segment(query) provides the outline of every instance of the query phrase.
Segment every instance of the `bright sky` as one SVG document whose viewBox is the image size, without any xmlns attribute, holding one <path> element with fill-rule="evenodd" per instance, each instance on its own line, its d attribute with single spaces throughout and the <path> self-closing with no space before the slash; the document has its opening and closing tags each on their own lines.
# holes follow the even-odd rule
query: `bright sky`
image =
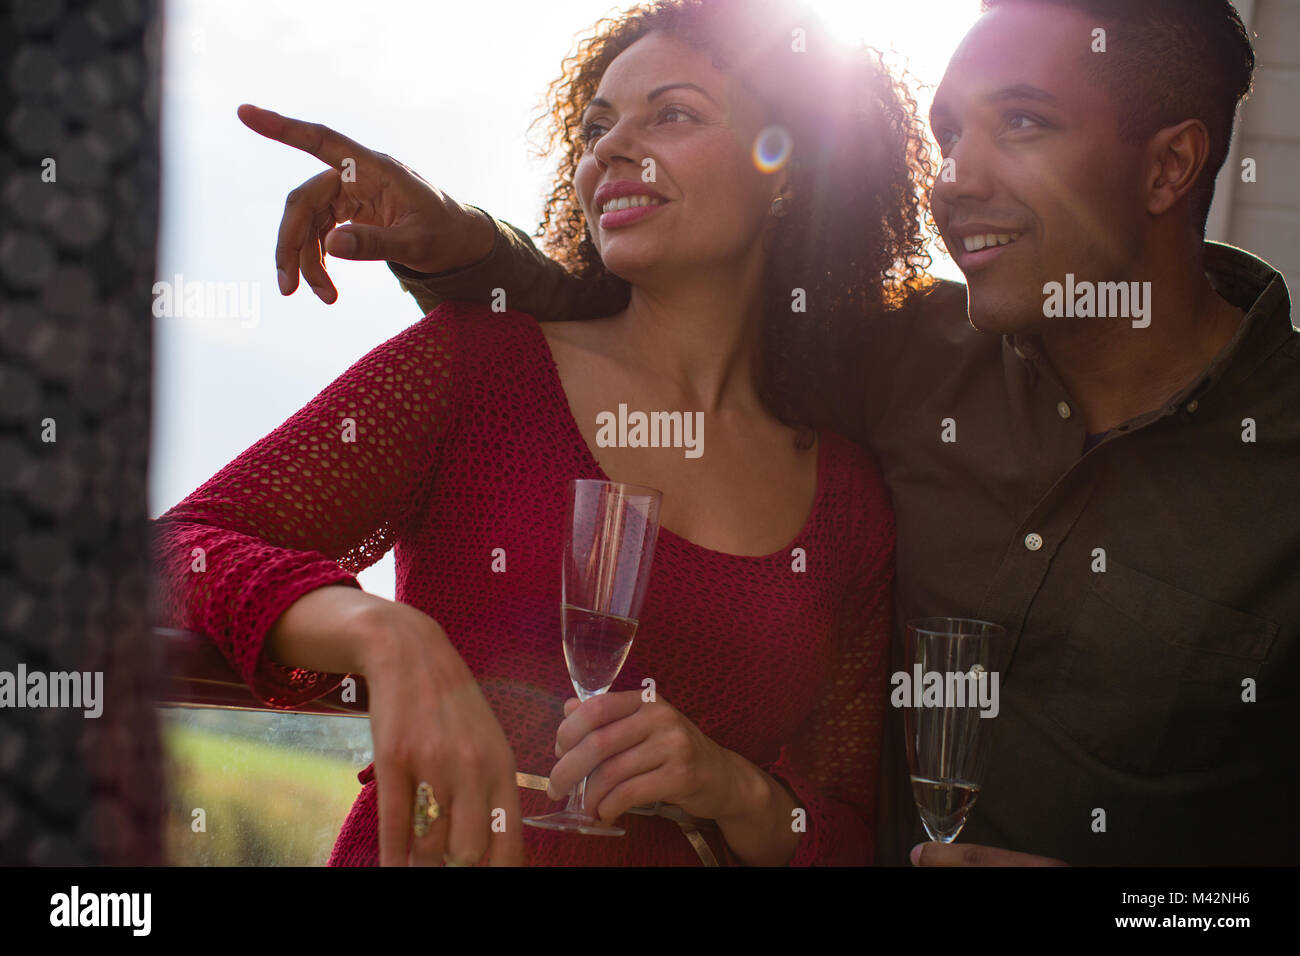
<svg viewBox="0 0 1300 956">
<path fill-rule="evenodd" d="M 383 264 L 328 261 L 340 298 L 326 307 L 304 286 L 287 300 L 276 290 L 273 251 L 285 195 L 325 167 L 311 157 L 257 136 L 240 124 L 234 110 L 242 101 L 331 126 L 365 145 L 398 158 L 448 193 L 532 232 L 539 219 L 549 171 L 530 154 L 525 132 L 575 35 L 620 6 L 604 0 L 483 0 L 474 3 L 418 0 L 312 0 L 311 4 L 281 0 L 168 0 L 165 9 L 163 146 L 164 194 L 159 279 L 245 283 L 246 293 L 257 292 L 257 322 L 181 317 L 156 318 L 154 424 L 150 498 L 151 515 L 160 515 L 295 412 L 362 356 L 420 318 L 420 311 Z M 906 56 L 911 70 L 924 84 L 937 85 L 950 54 L 978 15 L 978 0 L 925 0 L 923 17 L 896 0 L 821 0 L 823 15 L 846 34 Z M 392 553 L 358 577 L 366 591 L 393 598 Z M 958 279 L 951 261 L 937 250 L 935 273 Z"/>
</svg>

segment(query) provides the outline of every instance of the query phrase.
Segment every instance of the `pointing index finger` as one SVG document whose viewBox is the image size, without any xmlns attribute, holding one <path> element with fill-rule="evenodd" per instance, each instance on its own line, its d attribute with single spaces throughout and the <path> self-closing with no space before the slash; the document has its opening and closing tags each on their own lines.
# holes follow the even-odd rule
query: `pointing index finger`
<svg viewBox="0 0 1300 956">
<path fill-rule="evenodd" d="M 238 106 L 237 115 L 247 127 L 261 135 L 311 154 L 337 170 L 342 170 L 344 160 L 349 158 L 354 160 L 370 152 L 367 148 L 326 126 L 291 118 L 248 104 Z"/>
</svg>

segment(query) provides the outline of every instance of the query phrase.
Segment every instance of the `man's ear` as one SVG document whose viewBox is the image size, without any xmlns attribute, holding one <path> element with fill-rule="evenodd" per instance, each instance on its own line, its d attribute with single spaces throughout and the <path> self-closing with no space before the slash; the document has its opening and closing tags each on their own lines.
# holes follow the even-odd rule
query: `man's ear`
<svg viewBox="0 0 1300 956">
<path fill-rule="evenodd" d="M 1199 120 L 1189 120 L 1158 131 L 1150 140 L 1147 152 L 1148 177 L 1146 183 L 1147 209 L 1151 215 L 1162 215 L 1184 198 L 1194 187 L 1208 160 L 1209 134 L 1205 124 Z"/>
</svg>

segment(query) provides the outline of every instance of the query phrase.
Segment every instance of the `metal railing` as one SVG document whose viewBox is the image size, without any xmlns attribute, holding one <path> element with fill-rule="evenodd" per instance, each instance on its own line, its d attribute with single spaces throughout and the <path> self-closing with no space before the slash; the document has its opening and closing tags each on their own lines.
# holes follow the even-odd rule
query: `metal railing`
<svg viewBox="0 0 1300 956">
<path fill-rule="evenodd" d="M 163 650 L 166 673 L 164 690 L 158 702 L 160 706 L 203 707 L 343 716 L 368 717 L 368 690 L 363 676 L 353 675 L 357 683 L 355 702 L 344 702 L 342 687 L 312 701 L 289 709 L 272 707 L 256 698 L 210 639 L 202 634 L 155 625 L 153 632 Z M 692 818 L 677 807 L 656 802 L 653 806 L 632 807 L 630 813 L 663 816 L 677 822 L 706 865 L 717 866 L 714 855 L 697 831 L 701 827 L 716 828 L 715 822 Z M 516 784 L 529 789 L 546 790 L 547 777 L 520 772 L 516 774 Z"/>
<path fill-rule="evenodd" d="M 368 692 L 364 677 L 353 675 L 357 685 L 355 702 L 342 700 L 343 688 L 337 688 L 324 696 L 289 709 L 272 707 L 256 697 L 233 669 L 210 638 L 198 633 L 155 625 L 153 633 L 161 648 L 165 665 L 164 689 L 158 704 L 164 706 L 212 707 L 275 712 L 310 713 L 326 715 L 368 717 Z"/>
</svg>

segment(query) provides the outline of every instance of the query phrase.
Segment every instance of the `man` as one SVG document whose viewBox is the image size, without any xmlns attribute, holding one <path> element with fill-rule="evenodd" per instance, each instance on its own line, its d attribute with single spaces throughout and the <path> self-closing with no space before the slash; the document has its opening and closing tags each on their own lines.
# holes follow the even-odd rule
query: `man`
<svg viewBox="0 0 1300 956">
<path fill-rule="evenodd" d="M 921 864 L 1256 864 L 1290 862 L 1300 823 L 1287 809 L 1298 782 L 1294 742 L 1300 730 L 1300 414 L 1300 346 L 1283 277 L 1251 254 L 1202 241 L 1216 174 L 1227 156 L 1236 105 L 1250 87 L 1255 55 L 1228 0 L 985 0 L 985 13 L 960 46 L 935 97 L 931 120 L 946 163 L 931 198 L 935 219 L 969 286 L 942 283 L 919 304 L 872 328 L 857 360 L 860 391 L 845 399 L 840 427 L 876 451 L 898 513 L 898 631 L 891 670 L 902 671 L 902 622 L 931 614 L 976 617 L 1003 625 L 1009 633 L 982 791 L 957 845 L 923 844 L 910 857 Z M 460 233 L 382 222 L 339 229 L 325 245 L 345 258 L 387 258 L 426 310 L 442 298 L 487 299 L 503 288 L 509 306 L 547 319 L 574 315 L 567 277 L 518 231 L 457 208 Z M 894 709 L 882 769 L 878 862 L 902 863 L 922 838 L 902 750 L 902 711 Z M 312 196 L 307 186 L 287 210 L 276 262 L 293 269 Z M 302 272 L 328 302 L 334 293 L 319 263 L 304 255 Z"/>
</svg>

